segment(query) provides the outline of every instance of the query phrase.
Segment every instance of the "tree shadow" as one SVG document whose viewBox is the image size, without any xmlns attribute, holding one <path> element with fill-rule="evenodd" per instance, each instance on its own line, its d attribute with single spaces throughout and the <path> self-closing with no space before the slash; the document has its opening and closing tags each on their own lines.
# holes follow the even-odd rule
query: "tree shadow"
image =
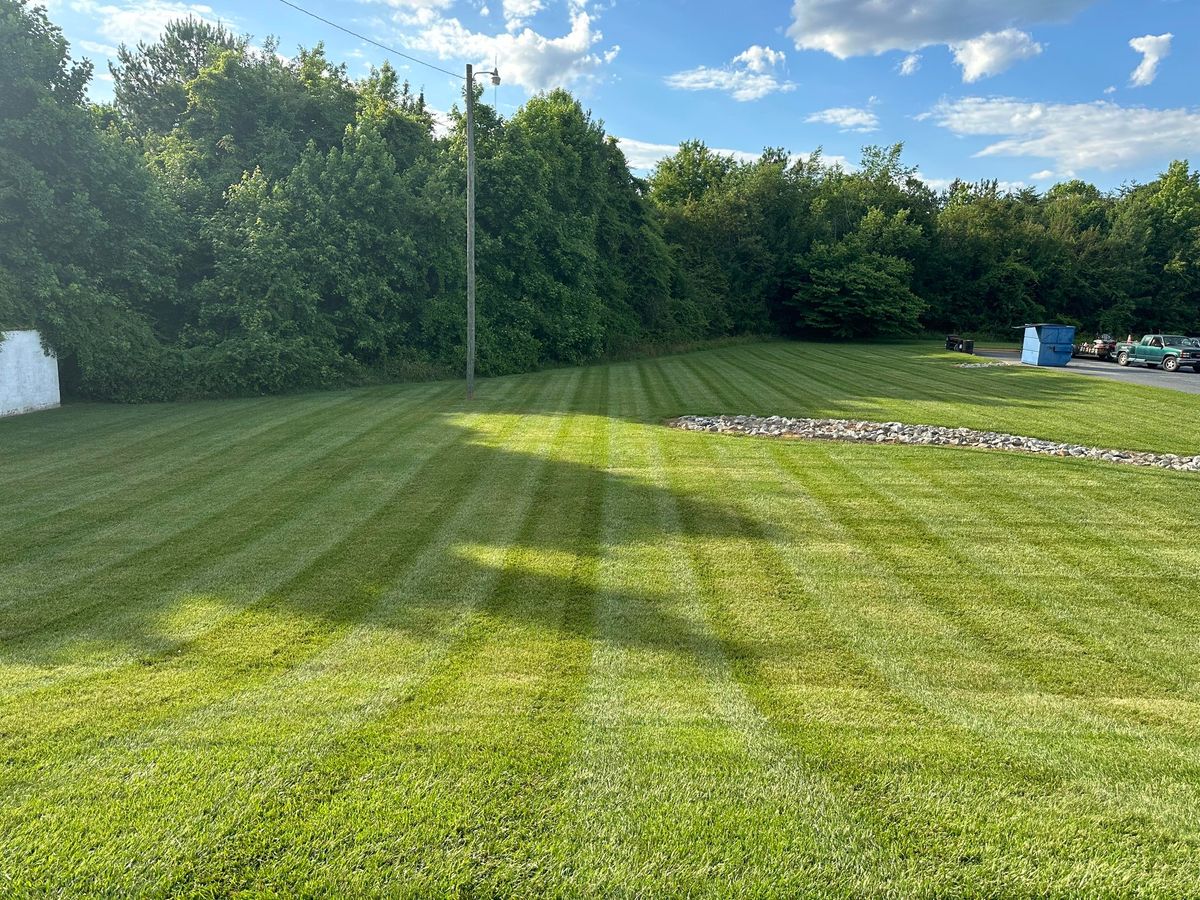
<svg viewBox="0 0 1200 900">
<path fill-rule="evenodd" d="M 937 398 L 940 378 L 976 406 L 1060 406 L 1086 400 L 1086 387 L 1078 379 L 1029 378 L 1029 371 L 986 369 L 987 378 L 946 377 L 949 360 L 925 346 L 911 348 L 938 365 L 925 374 L 847 372 L 835 363 L 843 348 L 821 345 L 805 355 L 783 353 L 790 345 L 773 343 L 754 353 L 740 347 L 620 364 L 612 367 L 493 379 L 482 383 L 476 401 L 445 401 L 437 415 L 449 450 L 431 455 L 402 486 L 394 481 L 404 461 L 385 448 L 334 461 L 323 455 L 286 479 L 264 480 L 240 499 L 180 528 L 173 518 L 168 485 L 158 487 L 145 507 L 119 506 L 102 523 L 72 523 L 80 551 L 54 549 L 43 563 L 25 564 L 18 578 L 0 567 L 0 664 L 47 668 L 122 657 L 158 659 L 204 643 L 207 634 L 200 624 L 179 623 L 181 605 L 200 603 L 223 628 L 252 614 L 349 625 L 371 616 L 418 557 L 428 572 L 453 571 L 458 585 L 494 576 L 495 562 L 456 558 L 462 545 L 488 545 L 487 534 L 452 524 L 462 505 L 489 499 L 469 496 L 478 478 L 493 477 L 510 496 L 499 512 L 531 503 L 530 527 L 510 536 L 500 545 L 589 565 L 628 548 L 698 538 L 771 539 L 771 522 L 754 521 L 721 500 L 657 486 L 633 474 L 561 458 L 545 458 L 505 448 L 477 423 L 491 415 L 520 428 L 520 416 L 540 416 L 564 424 L 565 415 L 619 418 L 650 427 L 672 415 L 717 413 L 852 416 L 864 405 Z M 655 591 L 628 590 L 605 599 L 618 607 L 637 604 L 662 618 L 661 627 L 625 639 L 684 646 L 703 638 L 672 617 Z M 585 596 L 573 570 L 523 573 L 529 592 Z M 587 633 L 590 620 L 516 603 L 532 624 Z M 450 583 L 431 595 L 406 598 L 416 623 L 438 613 L 457 588 Z M 612 379 L 623 379 L 643 392 L 637 413 L 609 407 Z M 564 400 L 565 390 L 523 390 L 509 380 L 580 379 L 587 388 Z M 673 509 L 669 517 L 630 514 L 604 524 L 603 498 L 620 497 L 623 511 Z M 765 388 L 806 358 L 814 370 L 802 384 L 785 384 L 772 395 Z M 112 524 L 134 523 L 152 538 L 131 548 L 110 535 Z M 570 528 L 556 526 L 547 509 L 571 509 Z M 284 553 L 272 538 L 288 528 L 295 534 Z M 734 391 L 728 386 L 739 372 L 752 386 Z M 518 478 L 533 466 L 539 474 L 526 489 Z M 366 478 L 368 490 L 339 491 Z M 111 546 L 95 546 L 97 532 L 108 536 Z M 406 628 L 403 615 L 388 627 Z M 291 439 L 282 429 L 271 441 Z"/>
<path fill-rule="evenodd" d="M 373 474 L 358 470 L 297 472 L 299 483 L 271 481 L 230 506 L 179 529 L 157 507 L 128 509 L 124 515 L 144 532 L 164 536 L 132 551 L 114 543 L 111 561 L 76 571 L 49 560 L 43 569 L 25 567 L 19 579 L 0 576 L 0 666 L 34 669 L 53 680 L 56 667 L 78 667 L 83 675 L 122 662 L 151 666 L 171 665 L 209 650 L 228 656 L 230 665 L 251 669 L 290 631 L 312 639 L 314 628 L 336 632 L 361 625 L 422 637 L 443 617 L 479 609 L 533 628 L 580 638 L 594 634 L 594 607 L 601 597 L 611 610 L 636 609 L 646 627 L 606 636 L 618 642 L 680 653 L 712 638 L 668 607 L 669 590 L 598 584 L 597 568 L 629 548 L 679 546 L 691 538 L 765 539 L 767 527 L 718 500 L 656 485 L 631 472 L 497 446 L 492 433 L 473 429 L 446 414 L 444 428 L 455 434 L 448 450 L 432 455 L 403 481 L 388 480 L 388 460 L 375 460 Z M 367 511 L 330 510 L 328 505 L 354 479 L 377 484 L 375 506 Z M 228 639 L 263 643 L 231 652 L 213 634 L 223 628 Z M 494 538 L 479 516 L 505 520 Z M 104 548 L 88 548 L 85 536 L 79 558 Z M 296 535 L 296 544 L 287 547 L 284 531 Z M 463 595 L 480 584 L 480 596 Z M 263 589 L 275 572 L 281 580 Z"/>
</svg>

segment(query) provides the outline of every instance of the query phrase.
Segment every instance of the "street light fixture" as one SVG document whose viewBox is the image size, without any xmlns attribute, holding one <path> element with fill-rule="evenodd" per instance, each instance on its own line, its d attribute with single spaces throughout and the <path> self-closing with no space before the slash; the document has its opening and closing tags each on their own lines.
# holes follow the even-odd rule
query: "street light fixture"
<svg viewBox="0 0 1200 900">
<path fill-rule="evenodd" d="M 475 263 L 475 155 L 474 132 L 474 73 L 472 64 L 466 64 L 467 177 L 467 356 L 466 365 L 467 399 L 471 400 L 474 396 L 475 337 L 475 296 L 476 292 Z M 490 72 L 480 73 L 489 75 L 493 87 L 501 83 L 497 67 Z"/>
</svg>

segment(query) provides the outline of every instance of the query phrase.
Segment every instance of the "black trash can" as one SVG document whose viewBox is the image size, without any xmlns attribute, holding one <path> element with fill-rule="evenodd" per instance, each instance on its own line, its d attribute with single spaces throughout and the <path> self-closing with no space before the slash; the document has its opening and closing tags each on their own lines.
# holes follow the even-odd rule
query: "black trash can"
<svg viewBox="0 0 1200 900">
<path fill-rule="evenodd" d="M 974 346 L 975 342 L 972 340 L 964 340 L 962 343 L 962 351 L 967 354 L 974 355 Z"/>
<path fill-rule="evenodd" d="M 954 334 L 946 336 L 946 349 L 952 351 L 957 350 L 962 340 L 958 335 L 952 335 Z"/>
</svg>

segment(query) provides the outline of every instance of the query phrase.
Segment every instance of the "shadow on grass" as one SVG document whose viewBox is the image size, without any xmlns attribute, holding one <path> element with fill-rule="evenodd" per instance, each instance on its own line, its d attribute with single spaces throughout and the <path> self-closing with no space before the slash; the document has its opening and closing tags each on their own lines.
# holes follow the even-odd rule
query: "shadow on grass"
<svg viewBox="0 0 1200 900">
<path fill-rule="evenodd" d="M 582 375 L 592 381 L 573 403 L 554 398 L 560 391 L 540 390 L 540 399 L 502 397 L 495 382 L 482 383 L 475 403 L 453 400 L 445 392 L 412 415 L 439 419 L 455 438 L 402 482 L 397 474 L 405 461 L 387 450 L 367 446 L 355 459 L 317 460 L 282 480 L 258 467 L 241 476 L 262 481 L 244 498 L 180 525 L 157 502 L 139 509 L 133 499 L 119 515 L 153 537 L 130 550 L 104 522 L 74 528 L 81 551 L 55 545 L 30 547 L 46 561 L 22 562 L 22 579 L 7 579 L 0 568 L 0 663 L 49 667 L 128 654 L 157 658 L 216 640 L 212 631 L 254 625 L 253 637 L 267 647 L 280 636 L 255 619 L 267 613 L 341 625 L 371 618 L 418 558 L 425 573 L 454 572 L 454 582 L 432 592 L 408 594 L 413 622 L 452 608 L 457 587 L 494 579 L 493 563 L 456 557 L 461 546 L 489 544 L 487 529 L 461 509 L 474 505 L 493 518 L 528 502 L 530 513 L 498 549 L 511 546 L 571 562 L 569 571 L 525 572 L 521 597 L 500 606 L 539 625 L 587 633 L 593 617 L 562 610 L 553 598 L 564 595 L 585 606 L 595 601 L 577 573 L 626 547 L 655 546 L 676 538 L 734 537 L 751 540 L 770 539 L 770 523 L 753 521 L 718 499 L 664 489 L 632 475 L 561 458 L 536 457 L 497 447 L 496 435 L 472 430 L 463 415 L 539 416 L 560 421 L 566 415 L 613 416 L 608 397 L 614 378 L 641 391 L 640 414 L 617 416 L 641 424 L 684 413 L 734 412 L 824 416 L 855 415 L 867 404 L 913 401 L 989 406 L 1055 407 L 1088 400 L 1083 380 L 1039 377 L 1013 370 L 957 371 L 930 344 L 887 348 L 872 356 L 869 347 L 771 344 L 621 364 Z M 625 639 L 682 647 L 695 640 L 684 622 L 671 620 L 651 575 L 645 588 L 604 601 L 661 615 L 663 621 Z M 178 609 L 191 598 L 209 598 L 213 622 L 179 626 Z M 350 508 L 338 489 L 358 479 L 373 489 L 350 492 L 361 508 Z M 605 525 L 605 498 L 617 498 L 622 517 Z M 286 554 L 279 550 L 282 532 L 303 523 Z M 512 378 L 574 378 L 578 373 L 565 371 Z M 63 560 L 83 560 L 78 571 L 64 570 Z M 527 598 L 550 597 L 543 609 Z M 403 614 L 388 627 L 406 628 Z M 672 509 L 670 517 L 644 512 Z M 847 352 L 862 355 L 846 366 Z M 916 360 L 889 368 L 891 360 Z M 520 480 L 536 470 L 527 487 Z"/>
<path fill-rule="evenodd" d="M 629 472 L 496 447 L 492 433 L 471 429 L 447 416 L 445 427 L 457 433 L 447 452 L 435 454 L 407 478 L 389 481 L 386 460 L 372 460 L 370 474 L 357 467 L 331 481 L 318 467 L 295 474 L 313 490 L 297 510 L 297 486 L 263 478 L 263 487 L 235 504 L 182 528 L 164 519 L 162 539 L 128 552 L 119 544 L 94 550 L 102 558 L 96 569 L 76 574 L 56 569 L 50 556 L 42 571 L 22 576 L 23 591 L 7 587 L 0 569 L 0 664 L 43 669 L 82 663 L 85 671 L 132 658 L 143 665 L 189 665 L 215 651 L 218 664 L 255 670 L 290 640 L 312 642 L 312 653 L 344 627 L 359 624 L 425 636 L 466 609 L 573 636 L 592 635 L 598 596 L 610 610 L 635 615 L 640 626 L 621 631 L 619 642 L 680 652 L 712 638 L 667 608 L 670 595 L 655 574 L 634 581 L 646 587 L 612 590 L 595 573 L 605 558 L 689 538 L 763 539 L 764 526 L 719 501 L 657 486 Z M 377 482 L 381 502 L 366 515 L 325 506 L 320 500 L 356 478 Z M 304 518 L 304 535 L 323 533 L 320 550 L 297 544 L 284 556 L 281 534 Z M 153 533 L 155 511 L 134 509 L 127 512 Z M 486 522 L 508 517 L 510 533 L 492 537 Z M 263 590 L 271 566 L 280 564 L 281 580 Z"/>
</svg>

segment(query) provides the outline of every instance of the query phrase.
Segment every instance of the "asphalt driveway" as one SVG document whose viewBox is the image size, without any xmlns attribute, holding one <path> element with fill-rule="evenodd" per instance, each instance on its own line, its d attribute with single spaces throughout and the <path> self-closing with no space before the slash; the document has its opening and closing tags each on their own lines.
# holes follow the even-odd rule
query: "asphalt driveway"
<svg viewBox="0 0 1200 900">
<path fill-rule="evenodd" d="M 1072 359 L 1065 371 L 1081 375 L 1107 378 L 1111 380 L 1141 385 L 1171 389 L 1192 394 L 1200 394 L 1200 374 L 1189 368 L 1172 373 L 1136 366 L 1122 367 L 1116 364 L 1089 359 Z M 976 351 L 976 356 L 1015 361 L 1019 361 L 1020 352 L 1015 350 L 990 350 L 982 349 Z"/>
</svg>

